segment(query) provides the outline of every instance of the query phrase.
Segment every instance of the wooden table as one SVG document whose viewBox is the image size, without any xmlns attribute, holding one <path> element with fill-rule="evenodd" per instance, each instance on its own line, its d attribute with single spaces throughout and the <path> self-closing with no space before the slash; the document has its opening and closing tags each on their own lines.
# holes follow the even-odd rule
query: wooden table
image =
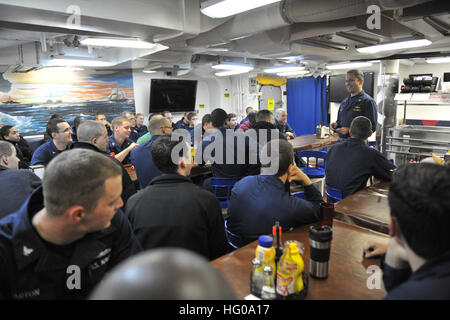
<svg viewBox="0 0 450 320">
<path fill-rule="evenodd" d="M 322 149 L 322 148 L 334 145 L 338 141 L 338 136 L 331 136 L 324 138 L 319 138 L 314 134 L 312 135 L 308 135 L 296 137 L 295 139 L 289 140 L 293 146 L 294 151 L 307 150 L 311 150 Z"/>
<path fill-rule="evenodd" d="M 379 182 L 356 193 L 336 203 L 335 208 L 335 218 L 346 222 L 351 223 L 380 232 L 388 234 L 389 232 L 388 225 L 389 223 L 390 211 L 387 198 L 390 182 Z"/>
<path fill-rule="evenodd" d="M 330 267 L 328 280 L 315 280 L 309 276 L 309 285 L 307 299 L 319 300 L 324 299 L 336 300 L 379 299 L 383 298 L 386 294 L 381 281 L 381 289 L 368 289 L 366 284 L 368 279 L 372 274 L 367 272 L 367 268 L 372 265 L 379 265 L 379 259 L 363 259 L 362 254 L 364 244 L 369 240 L 386 240 L 388 236 L 366 229 L 335 220 L 333 226 L 333 237 L 330 258 Z M 220 271 L 236 291 L 238 298 L 243 299 L 250 294 L 249 281 L 249 276 L 251 269 L 251 261 L 255 255 L 256 241 L 219 258 L 210 263 Z M 309 243 L 309 226 L 304 226 L 282 234 L 283 241 L 290 240 L 297 240 L 305 244 L 305 270 L 309 271 L 310 258 Z"/>
</svg>

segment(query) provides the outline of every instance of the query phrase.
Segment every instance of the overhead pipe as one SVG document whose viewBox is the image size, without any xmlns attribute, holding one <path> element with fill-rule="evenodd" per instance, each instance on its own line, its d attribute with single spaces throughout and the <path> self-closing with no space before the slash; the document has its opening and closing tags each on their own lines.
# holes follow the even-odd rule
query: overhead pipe
<svg viewBox="0 0 450 320">
<path fill-rule="evenodd" d="M 196 37 L 186 41 L 189 46 L 206 47 L 215 42 L 226 43 L 235 39 L 297 23 L 322 22 L 347 18 L 367 14 L 367 9 L 369 5 L 378 5 L 381 10 L 389 10 L 410 7 L 430 1 L 431 0 L 375 0 L 369 1 L 361 0 L 357 1 L 353 0 L 345 0 L 341 1 L 329 0 L 318 0 L 306 3 L 305 1 L 291 0 L 284 0 L 282 2 L 258 8 L 257 9 L 239 14 L 217 27 L 207 32 L 202 33 Z"/>
<path fill-rule="evenodd" d="M 379 40 L 374 38 L 371 38 L 359 35 L 346 32 L 336 32 L 336 35 L 344 38 L 362 43 L 368 45 L 375 45 L 379 43 Z"/>
</svg>

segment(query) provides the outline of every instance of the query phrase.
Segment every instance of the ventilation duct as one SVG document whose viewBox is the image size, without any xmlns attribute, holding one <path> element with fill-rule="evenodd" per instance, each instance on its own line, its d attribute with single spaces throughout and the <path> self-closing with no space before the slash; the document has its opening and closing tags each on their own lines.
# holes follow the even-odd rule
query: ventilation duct
<svg viewBox="0 0 450 320">
<path fill-rule="evenodd" d="M 215 44 L 222 44 L 227 43 L 233 40 L 240 39 L 265 31 L 282 27 L 297 23 L 323 22 L 347 18 L 366 14 L 368 5 L 378 5 L 381 10 L 389 10 L 409 7 L 431 1 L 429 0 L 376 0 L 370 1 L 358 0 L 360 1 L 350 0 L 339 1 L 331 0 L 318 0 L 309 2 L 294 0 L 285 0 L 283 2 L 263 7 L 237 15 L 219 26 L 213 29 L 187 41 L 189 46 L 200 47 L 205 47 Z"/>
</svg>

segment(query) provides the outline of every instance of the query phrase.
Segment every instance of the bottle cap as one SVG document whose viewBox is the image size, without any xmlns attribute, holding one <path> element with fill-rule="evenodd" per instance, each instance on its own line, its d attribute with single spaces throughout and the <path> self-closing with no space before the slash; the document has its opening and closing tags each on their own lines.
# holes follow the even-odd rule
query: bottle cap
<svg viewBox="0 0 450 320">
<path fill-rule="evenodd" d="M 252 261 L 252 265 L 255 267 L 259 268 L 261 266 L 261 262 L 258 258 L 254 258 Z"/>
<path fill-rule="evenodd" d="M 289 244 L 289 248 L 291 252 L 292 255 L 292 253 L 296 254 L 294 253 L 299 253 L 299 251 L 295 243 L 292 242 Z"/>
<path fill-rule="evenodd" d="M 266 235 L 259 237 L 259 245 L 263 247 L 268 248 L 272 247 L 273 243 L 273 238 L 269 236 L 264 236 Z"/>
<path fill-rule="evenodd" d="M 263 270 L 264 274 L 272 275 L 270 274 L 272 274 L 272 270 L 273 270 L 271 266 L 264 266 Z"/>
<path fill-rule="evenodd" d="M 327 242 L 332 240 L 332 228 L 329 226 L 323 226 L 319 227 L 311 226 L 309 232 L 309 238 L 312 240 L 320 242 Z"/>
</svg>

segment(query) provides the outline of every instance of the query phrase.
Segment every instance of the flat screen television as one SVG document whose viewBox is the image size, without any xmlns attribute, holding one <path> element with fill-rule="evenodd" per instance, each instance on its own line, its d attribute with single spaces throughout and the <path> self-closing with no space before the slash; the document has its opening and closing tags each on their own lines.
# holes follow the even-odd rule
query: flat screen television
<svg viewBox="0 0 450 320">
<path fill-rule="evenodd" d="M 158 79 L 152 79 L 151 81 L 149 113 L 161 112 L 166 110 L 173 112 L 195 111 L 196 94 L 197 86 L 197 80 L 180 80 Z"/>
<path fill-rule="evenodd" d="M 346 75 L 344 74 L 342 75 L 334 75 L 329 77 L 329 102 L 336 102 L 341 103 L 349 94 L 349 93 L 345 85 L 345 81 Z M 374 96 L 374 72 L 364 72 L 364 79 L 363 90 L 369 95 L 373 98 Z"/>
</svg>

